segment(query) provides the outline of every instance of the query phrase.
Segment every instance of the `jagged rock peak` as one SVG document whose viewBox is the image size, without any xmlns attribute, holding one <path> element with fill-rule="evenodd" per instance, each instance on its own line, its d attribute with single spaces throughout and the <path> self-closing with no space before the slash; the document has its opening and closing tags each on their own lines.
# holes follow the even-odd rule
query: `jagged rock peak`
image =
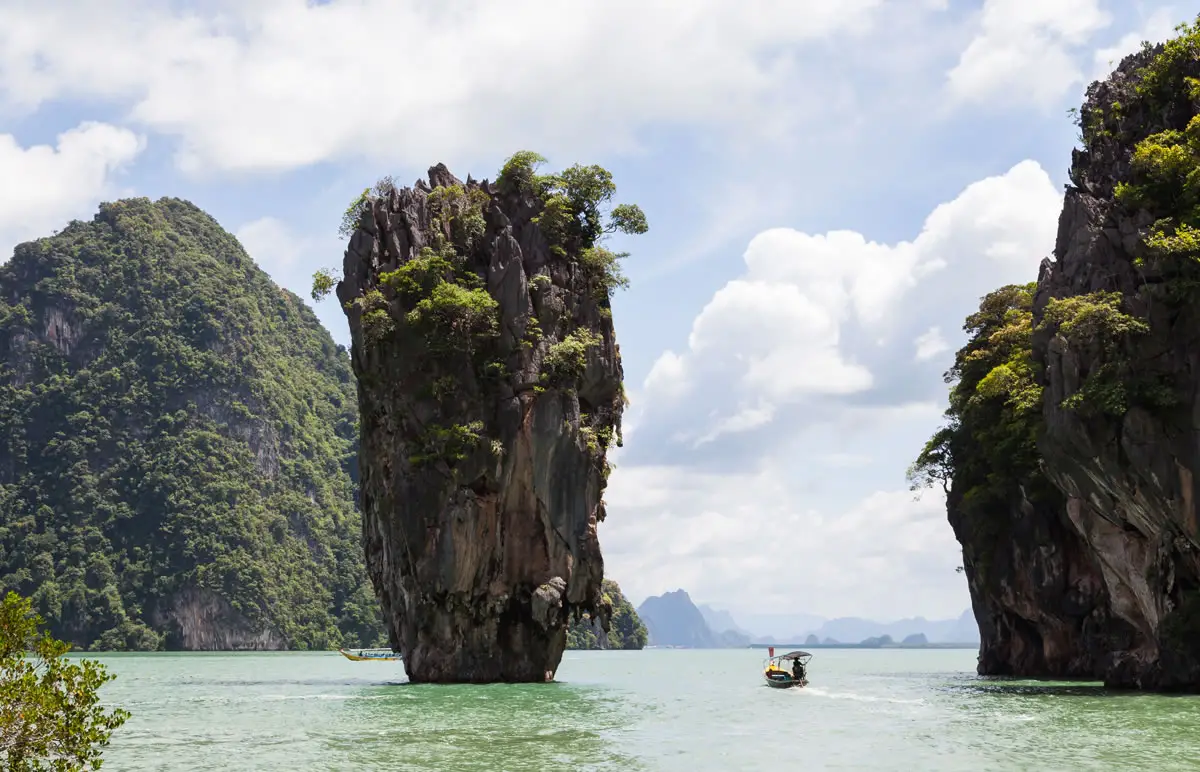
<svg viewBox="0 0 1200 772">
<path fill-rule="evenodd" d="M 461 182 L 440 162 L 410 189 L 383 183 L 358 203 L 358 226 L 350 239 L 337 292 L 349 322 L 361 413 L 362 506 L 368 567 L 407 671 L 413 681 L 540 681 L 552 679 L 562 656 L 569 615 L 587 612 L 607 625 L 607 604 L 602 603 L 603 562 L 597 536 L 609 468 L 605 451 L 619 439 L 624 400 L 623 373 L 611 317 L 610 294 L 623 283 L 616 255 L 599 245 L 607 229 L 643 232 L 646 224 L 637 207 L 614 207 L 608 228 L 598 216 L 614 191 L 609 174 L 598 167 L 573 167 L 557 175 L 536 175 L 537 156 L 519 153 L 505 165 L 496 183 Z"/>
</svg>

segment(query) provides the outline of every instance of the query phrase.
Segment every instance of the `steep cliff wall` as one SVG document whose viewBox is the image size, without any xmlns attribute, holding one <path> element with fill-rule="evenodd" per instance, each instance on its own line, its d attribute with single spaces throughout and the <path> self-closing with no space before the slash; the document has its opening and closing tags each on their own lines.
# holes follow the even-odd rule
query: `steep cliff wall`
<svg viewBox="0 0 1200 772">
<path fill-rule="evenodd" d="M 19 245 L 0 271 L 0 588 L 28 595 L 54 635 L 84 649 L 278 649 L 370 645 L 383 636 L 361 553 L 360 520 L 354 505 L 355 398 L 349 359 L 299 298 L 275 285 L 248 257 L 236 239 L 196 206 L 177 199 L 131 199 L 103 204 L 93 221 L 71 223 L 55 236 Z"/>
<path fill-rule="evenodd" d="M 361 488 L 367 565 L 410 679 L 417 681 L 542 681 L 552 679 L 564 648 L 569 615 L 589 612 L 609 628 L 601 593 L 603 565 L 596 528 L 605 515 L 602 497 L 608 474 L 606 448 L 619 439 L 624 397 L 621 363 L 609 306 L 610 292 L 622 283 L 617 255 L 597 245 L 607 230 L 645 231 L 645 219 L 636 207 L 616 206 L 606 227 L 600 208 L 615 192 L 609 174 L 598 167 L 573 167 L 556 176 L 538 176 L 536 155 L 520 152 L 506 164 L 495 184 L 458 181 L 442 164 L 430 169 L 429 180 L 401 190 L 385 182 L 351 208 L 352 232 L 336 294 L 349 318 L 361 416 Z M 319 277 L 314 292 L 331 285 Z"/>
<path fill-rule="evenodd" d="M 1033 341 L 1035 358 L 1045 366 L 1044 432 L 1040 445 L 1048 475 L 1065 495 L 1067 516 L 1100 567 L 1113 613 L 1137 631 L 1131 646 L 1113 652 L 1102 673 L 1111 684 L 1156 689 L 1198 689 L 1200 682 L 1200 544 L 1193 479 L 1200 466 L 1200 307 L 1196 302 L 1200 285 L 1200 208 L 1200 36 L 1200 28 L 1183 28 L 1181 37 L 1124 60 L 1109 80 L 1092 85 L 1080 115 L 1084 148 L 1075 152 L 1053 261 L 1044 262 L 1034 308 L 1040 328 Z"/>
<path fill-rule="evenodd" d="M 1121 621 L 1111 619 L 1107 593 L 1096 561 L 1065 517 L 1063 494 L 1044 475 L 1036 443 L 1042 428 L 1042 390 L 1031 354 L 1033 285 L 1002 287 L 983 298 L 978 312 L 969 317 L 964 327 L 970 340 L 959 352 L 947 377 L 952 383 L 947 426 L 934 436 L 912 469 L 918 485 L 939 481 L 946 488 L 948 518 L 963 549 L 963 563 L 981 639 L 979 671 L 986 674 L 1091 677 L 1112 648 L 1123 646 L 1128 633 Z"/>
<path fill-rule="evenodd" d="M 965 327 L 971 337 L 947 377 L 953 384 L 947 425 L 927 445 L 911 471 L 917 486 L 940 480 L 947 485 L 949 518 L 963 547 L 964 564 L 981 633 L 980 673 L 1103 678 L 1110 685 L 1162 690 L 1200 690 L 1200 545 L 1193 483 L 1200 438 L 1200 306 L 1200 82 L 1200 23 L 1179 29 L 1179 37 L 1126 58 L 1108 80 L 1093 84 L 1079 113 L 1082 148 L 1075 151 L 1052 261 L 1044 260 L 1036 287 L 1005 287 L 987 297 Z"/>
</svg>

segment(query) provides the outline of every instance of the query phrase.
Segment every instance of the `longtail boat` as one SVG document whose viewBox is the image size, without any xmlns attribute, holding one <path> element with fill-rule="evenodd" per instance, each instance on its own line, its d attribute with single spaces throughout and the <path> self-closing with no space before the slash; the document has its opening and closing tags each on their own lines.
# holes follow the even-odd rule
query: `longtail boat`
<svg viewBox="0 0 1200 772">
<path fill-rule="evenodd" d="M 398 661 L 402 659 L 400 654 L 389 649 L 339 649 L 338 652 L 351 661 Z"/>
<path fill-rule="evenodd" d="M 782 688 L 803 687 L 808 684 L 807 675 L 807 664 L 813 655 L 803 651 L 796 651 L 777 656 L 774 655 L 774 647 L 770 647 L 769 652 L 769 658 L 765 661 L 763 674 L 767 685 L 774 688 Z"/>
</svg>

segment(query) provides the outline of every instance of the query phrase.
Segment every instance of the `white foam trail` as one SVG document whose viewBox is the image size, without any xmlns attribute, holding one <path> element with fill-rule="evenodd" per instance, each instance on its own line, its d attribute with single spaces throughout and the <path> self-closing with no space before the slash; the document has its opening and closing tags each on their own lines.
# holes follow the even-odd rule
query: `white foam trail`
<svg viewBox="0 0 1200 772">
<path fill-rule="evenodd" d="M 925 699 L 903 699 L 877 696 L 873 695 L 862 695 L 851 693 L 835 693 L 816 687 L 809 686 L 795 691 L 802 693 L 808 693 L 814 696 L 823 697 L 831 699 L 842 699 L 863 702 L 881 702 L 897 704 L 925 704 Z"/>
</svg>

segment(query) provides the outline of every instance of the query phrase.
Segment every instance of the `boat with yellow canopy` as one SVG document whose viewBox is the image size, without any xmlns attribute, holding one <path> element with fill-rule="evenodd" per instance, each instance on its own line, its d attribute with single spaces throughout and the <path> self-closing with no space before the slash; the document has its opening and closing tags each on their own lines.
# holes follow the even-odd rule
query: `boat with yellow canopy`
<svg viewBox="0 0 1200 772">
<path fill-rule="evenodd" d="M 763 674 L 767 685 L 774 688 L 782 688 L 803 687 L 807 685 L 807 664 L 812 656 L 809 652 L 795 651 L 777 656 L 774 655 L 774 647 L 769 647 L 769 657 L 764 663 L 764 670 Z"/>
</svg>

